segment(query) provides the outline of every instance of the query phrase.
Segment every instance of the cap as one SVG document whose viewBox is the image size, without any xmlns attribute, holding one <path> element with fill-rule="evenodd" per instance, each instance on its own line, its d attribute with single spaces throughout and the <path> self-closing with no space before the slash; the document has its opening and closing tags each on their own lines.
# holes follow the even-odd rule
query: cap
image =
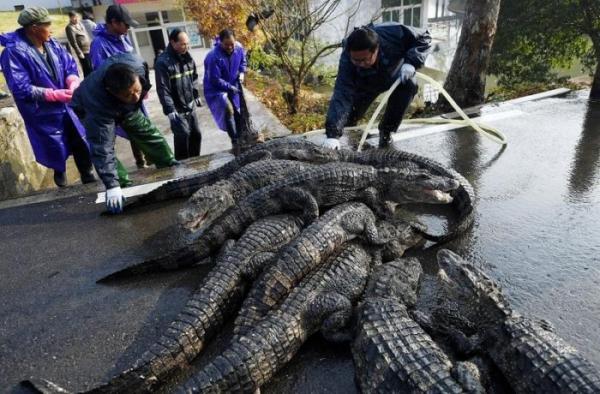
<svg viewBox="0 0 600 394">
<path fill-rule="evenodd" d="M 137 27 L 140 23 L 133 19 L 127 8 L 121 5 L 112 5 L 107 8 L 106 12 L 105 19 L 108 22 L 114 19 L 114 20 L 121 21 L 132 27 Z"/>
<path fill-rule="evenodd" d="M 17 21 L 21 26 L 25 26 L 33 24 L 38 24 L 51 23 L 52 21 L 50 17 L 47 9 L 43 7 L 33 6 L 23 10 L 20 14 Z"/>
</svg>

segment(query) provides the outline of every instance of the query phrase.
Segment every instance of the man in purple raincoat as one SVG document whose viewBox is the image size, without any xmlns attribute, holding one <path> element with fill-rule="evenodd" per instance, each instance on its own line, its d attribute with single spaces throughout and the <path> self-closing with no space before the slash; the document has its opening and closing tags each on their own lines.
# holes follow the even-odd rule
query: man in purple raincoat
<svg viewBox="0 0 600 394">
<path fill-rule="evenodd" d="M 103 63 L 107 59 L 117 54 L 133 52 L 134 48 L 127 34 L 130 27 L 136 27 L 140 24 L 133 19 L 127 8 L 121 5 L 111 5 L 106 9 L 105 19 L 106 23 L 102 24 L 98 24 L 94 32 L 94 38 L 91 44 L 90 51 L 90 56 L 93 70 L 98 69 Z M 146 161 L 143 153 L 135 143 L 131 142 L 132 151 L 135 158 L 137 167 L 142 168 L 146 167 Z M 123 137 L 128 138 L 125 132 L 119 128 L 116 133 Z M 147 115 L 145 108 L 142 108 L 142 112 Z"/>
<path fill-rule="evenodd" d="M 54 170 L 54 180 L 59 188 L 67 184 L 65 161 L 72 152 L 83 183 L 95 182 L 95 178 L 92 171 L 92 164 L 84 130 L 78 118 L 67 104 L 71 101 L 73 90 L 80 84 L 75 59 L 55 40 L 50 37 L 51 33 L 50 26 L 51 22 L 47 9 L 40 7 L 31 7 L 22 11 L 17 20 L 22 27 L 11 33 L 0 35 L 0 45 L 6 47 L 0 56 L 0 62 L 7 84 L 13 95 L 16 104 L 23 118 L 37 162 Z"/>
<path fill-rule="evenodd" d="M 226 29 L 220 32 L 214 47 L 207 55 L 204 62 L 205 71 L 204 78 L 204 89 L 205 99 L 215 121 L 220 129 L 227 132 L 231 140 L 235 154 L 239 153 L 238 132 L 241 124 L 240 107 L 240 91 L 239 84 L 243 83 L 247 65 L 245 52 L 241 44 L 236 41 L 233 31 Z"/>
</svg>

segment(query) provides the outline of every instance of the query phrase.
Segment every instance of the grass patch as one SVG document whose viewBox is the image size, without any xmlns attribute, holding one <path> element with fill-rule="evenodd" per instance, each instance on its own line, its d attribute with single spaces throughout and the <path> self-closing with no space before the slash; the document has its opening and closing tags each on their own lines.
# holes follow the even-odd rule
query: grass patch
<svg viewBox="0 0 600 394">
<path fill-rule="evenodd" d="M 5 33 L 13 31 L 20 27 L 20 26 L 17 22 L 18 17 L 20 12 L 9 11 L 0 12 L 0 33 Z M 53 36 L 58 37 L 66 37 L 64 29 L 69 22 L 68 14 L 51 14 L 50 16 L 52 20 L 52 28 Z"/>
</svg>

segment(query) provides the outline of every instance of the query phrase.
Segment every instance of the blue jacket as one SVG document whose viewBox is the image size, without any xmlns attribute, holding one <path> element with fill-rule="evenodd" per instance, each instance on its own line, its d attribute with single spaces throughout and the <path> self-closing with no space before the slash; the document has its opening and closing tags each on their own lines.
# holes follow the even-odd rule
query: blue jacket
<svg viewBox="0 0 600 394">
<path fill-rule="evenodd" d="M 128 53 L 133 51 L 133 47 L 127 35 L 122 35 L 118 36 L 108 33 L 105 24 L 98 24 L 94 32 L 94 38 L 90 47 L 90 57 L 93 69 L 97 69 L 108 58 L 116 54 L 123 53 Z"/>
<path fill-rule="evenodd" d="M 125 105 L 108 92 L 104 85 L 104 78 L 107 70 L 112 64 L 121 63 L 129 65 L 139 77 L 143 88 L 142 97 L 148 92 L 151 87 L 149 80 L 148 69 L 145 62 L 139 56 L 129 53 L 122 53 L 111 57 L 104 62 L 102 66 L 86 77 L 74 94 L 71 104 L 76 112 L 82 119 L 87 132 L 93 162 L 96 169 L 107 189 L 119 186 L 117 174 L 114 148 L 116 133 L 116 124 L 123 120 L 133 112 L 141 109 L 143 99 L 133 105 Z"/>
<path fill-rule="evenodd" d="M 69 117 L 85 142 L 85 131 L 79 120 L 68 105 L 57 102 L 45 102 L 44 97 L 45 88 L 56 89 L 66 89 L 65 80 L 68 75 L 78 75 L 77 66 L 73 58 L 56 40 L 52 39 L 45 44 L 51 67 L 55 70 L 56 79 L 38 52 L 29 42 L 25 35 L 24 29 L 20 28 L 14 32 L 0 35 L 0 45 L 6 47 L 0 56 L 0 62 L 8 87 L 12 93 L 16 104 L 24 121 L 32 148 L 38 163 L 61 172 L 65 172 L 65 162 L 71 152 L 69 147 L 65 140 L 64 129 L 65 116 Z"/>
<path fill-rule="evenodd" d="M 246 71 L 247 64 L 245 52 L 241 44 L 236 42 L 233 54 L 228 55 L 221 47 L 218 39 L 213 48 L 206 56 L 204 62 L 205 72 L 203 82 L 205 99 L 215 121 L 221 130 L 226 130 L 225 116 L 229 97 L 235 108 L 239 113 L 240 107 L 240 102 L 239 95 L 232 93 L 232 87 L 238 87 L 238 82 L 239 74 Z"/>
<path fill-rule="evenodd" d="M 326 120 L 326 133 L 329 138 L 340 137 L 352 110 L 354 100 L 362 94 L 379 94 L 389 89 L 394 82 L 394 72 L 401 61 L 412 64 L 417 69 L 423 66 L 430 49 L 431 35 L 427 32 L 392 22 L 375 25 L 370 27 L 379 35 L 379 51 L 376 65 L 369 69 L 361 68 L 352 64 L 349 52 L 345 45 L 340 58 L 337 77 L 332 98 L 329 107 Z"/>
</svg>

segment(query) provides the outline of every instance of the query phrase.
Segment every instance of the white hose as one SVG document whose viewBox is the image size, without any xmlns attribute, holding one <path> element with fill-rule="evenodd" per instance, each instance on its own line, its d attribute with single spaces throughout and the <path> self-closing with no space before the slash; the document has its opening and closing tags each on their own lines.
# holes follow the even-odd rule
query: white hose
<svg viewBox="0 0 600 394">
<path fill-rule="evenodd" d="M 507 140 L 503 133 L 492 127 L 477 123 L 467 116 L 464 112 L 441 85 L 432 78 L 419 72 L 416 72 L 416 77 L 431 84 L 440 91 L 455 110 L 463 119 L 461 120 L 456 120 L 437 118 L 409 119 L 402 122 L 406 123 L 447 124 L 455 124 L 469 126 L 483 135 L 502 145 L 507 145 Z M 397 79 L 394 83 L 386 92 L 382 100 L 377 107 L 366 126 L 364 125 L 343 128 L 347 131 L 352 130 L 363 130 L 357 151 L 361 151 L 368 134 L 379 114 L 388 101 L 390 96 L 399 84 L 401 80 Z M 324 133 L 325 129 L 320 129 L 302 134 L 307 136 Z"/>
</svg>

